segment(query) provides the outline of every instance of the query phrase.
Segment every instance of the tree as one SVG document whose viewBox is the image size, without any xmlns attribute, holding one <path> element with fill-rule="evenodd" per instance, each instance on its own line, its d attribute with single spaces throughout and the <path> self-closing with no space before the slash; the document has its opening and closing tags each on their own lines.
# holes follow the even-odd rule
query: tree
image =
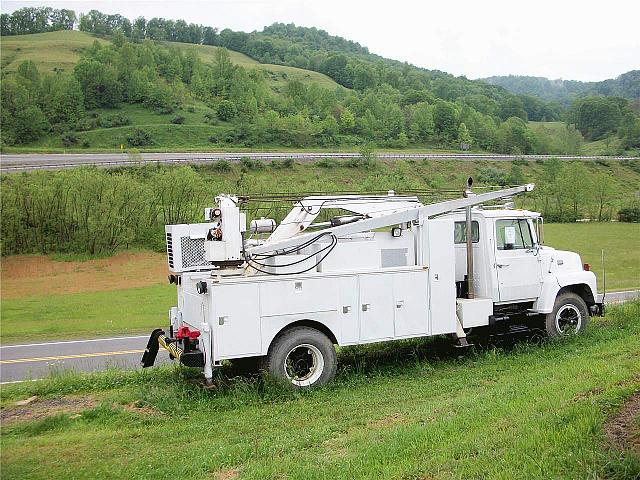
<svg viewBox="0 0 640 480">
<path fill-rule="evenodd" d="M 84 116 L 84 97 L 82 91 L 81 85 L 75 77 L 70 77 L 61 80 L 58 87 L 55 92 L 51 104 L 52 108 L 49 114 L 49 121 L 52 123 L 60 123 L 73 125 Z"/>
<path fill-rule="evenodd" d="M 45 116 L 26 88 L 12 79 L 2 81 L 0 85 L 1 91 L 1 117 L 0 124 L 3 142 L 10 144 L 14 143 L 23 144 L 36 140 L 42 136 L 48 129 L 49 125 Z"/>
<path fill-rule="evenodd" d="M 340 115 L 340 120 L 339 124 L 340 130 L 344 133 L 351 133 L 355 126 L 355 118 L 353 112 L 349 108 L 345 108 Z"/>
<path fill-rule="evenodd" d="M 439 135 L 441 139 L 447 142 L 451 142 L 457 137 L 457 120 L 458 114 L 454 104 L 444 101 L 440 101 L 436 103 L 433 113 L 434 127 L 435 132 Z"/>
<path fill-rule="evenodd" d="M 429 104 L 425 102 L 422 102 L 415 105 L 410 108 L 410 120 L 409 131 L 411 139 L 418 142 L 425 142 L 433 135 L 435 127 L 432 110 Z"/>
<path fill-rule="evenodd" d="M 117 73 L 113 66 L 104 64 L 92 59 L 82 58 L 76 65 L 74 69 L 74 74 L 81 86 L 85 101 L 85 106 L 90 109 L 99 107 L 112 108 L 118 105 L 122 99 L 121 85 L 117 77 Z"/>
<path fill-rule="evenodd" d="M 459 145 L 463 148 L 462 145 L 470 145 L 472 141 L 471 135 L 470 135 L 469 131 L 466 126 L 465 123 L 460 123 L 459 127 L 458 128 L 458 133 L 457 140 Z"/>
<path fill-rule="evenodd" d="M 620 103 L 614 99 L 610 98 L 596 97 L 589 97 L 575 101 L 567 115 L 567 123 L 572 124 L 587 138 L 591 140 L 597 140 L 616 131 L 620 125 L 623 115 L 622 109 Z"/>
</svg>

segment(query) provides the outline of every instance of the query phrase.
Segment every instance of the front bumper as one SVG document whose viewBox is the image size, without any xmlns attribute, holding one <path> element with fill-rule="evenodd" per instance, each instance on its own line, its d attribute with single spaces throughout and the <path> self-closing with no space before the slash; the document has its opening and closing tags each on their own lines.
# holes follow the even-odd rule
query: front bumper
<svg viewBox="0 0 640 480">
<path fill-rule="evenodd" d="M 590 312 L 591 316 L 597 316 L 604 317 L 605 313 L 605 304 L 601 302 L 600 303 L 596 303 L 590 306 Z"/>
<path fill-rule="evenodd" d="M 205 365 L 205 360 L 204 353 L 197 348 L 197 343 L 185 341 L 167 337 L 165 333 L 162 329 L 155 329 L 151 334 L 146 348 L 141 361 L 141 367 L 146 368 L 154 365 L 160 346 L 168 351 L 171 359 L 176 359 L 182 364 L 189 367 L 203 368 Z"/>
</svg>

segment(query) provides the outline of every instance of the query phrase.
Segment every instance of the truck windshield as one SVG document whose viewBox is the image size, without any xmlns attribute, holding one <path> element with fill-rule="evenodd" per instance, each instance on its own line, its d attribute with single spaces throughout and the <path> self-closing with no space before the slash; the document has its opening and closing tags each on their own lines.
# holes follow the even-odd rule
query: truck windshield
<svg viewBox="0 0 640 480">
<path fill-rule="evenodd" d="M 528 249 L 533 247 L 533 241 L 528 222 L 526 219 L 510 219 L 506 220 L 496 220 L 496 228 L 497 246 L 498 250 L 517 249 Z M 511 244 L 505 244 L 505 229 L 508 227 L 515 228 L 515 243 Z"/>
</svg>

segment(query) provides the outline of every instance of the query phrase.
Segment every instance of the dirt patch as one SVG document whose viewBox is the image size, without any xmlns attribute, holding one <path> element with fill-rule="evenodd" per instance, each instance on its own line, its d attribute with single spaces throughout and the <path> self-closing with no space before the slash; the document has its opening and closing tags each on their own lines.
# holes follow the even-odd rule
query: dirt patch
<svg viewBox="0 0 640 480">
<path fill-rule="evenodd" d="M 74 414 L 97 406 L 97 402 L 94 398 L 90 397 L 66 397 L 42 400 L 36 399 L 27 405 L 21 406 L 8 406 L 0 410 L 0 424 L 5 425 L 18 421 L 36 420 L 60 413 Z"/>
<path fill-rule="evenodd" d="M 637 391 L 625 404 L 620 412 L 606 422 L 604 428 L 607 439 L 611 445 L 620 450 L 630 450 L 640 456 L 640 391 Z"/>
<path fill-rule="evenodd" d="M 235 469 L 226 469 L 217 471 L 212 474 L 212 478 L 215 480 L 233 480 L 239 477 L 239 470 L 234 468 Z"/>
<path fill-rule="evenodd" d="M 152 252 L 122 252 L 110 257 L 84 261 L 74 261 L 70 262 L 53 260 L 49 257 L 38 255 L 22 255 L 7 257 L 0 260 L 2 287 L 2 299 L 10 299 L 27 297 L 123 289 L 141 287 L 158 284 L 165 282 L 167 273 L 166 255 Z"/>
<path fill-rule="evenodd" d="M 373 428 L 381 428 L 390 426 L 406 422 L 404 415 L 400 413 L 394 413 L 387 415 L 381 419 L 373 420 L 367 423 L 367 426 Z"/>
<path fill-rule="evenodd" d="M 146 416 L 157 415 L 164 415 L 164 413 L 157 409 L 152 406 L 141 403 L 136 401 L 128 404 L 124 405 L 124 410 Z"/>
</svg>

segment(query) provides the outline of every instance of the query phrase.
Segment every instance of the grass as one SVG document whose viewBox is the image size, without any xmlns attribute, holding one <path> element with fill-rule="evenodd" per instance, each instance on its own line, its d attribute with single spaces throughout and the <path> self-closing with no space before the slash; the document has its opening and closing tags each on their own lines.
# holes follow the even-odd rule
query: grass
<svg viewBox="0 0 640 480">
<path fill-rule="evenodd" d="M 1 38 L 0 60 L 3 72 L 14 72 L 23 61 L 31 60 L 35 63 L 41 73 L 54 71 L 54 69 L 71 72 L 75 64 L 79 60 L 82 49 L 89 47 L 97 40 L 101 43 L 107 43 L 106 41 L 92 36 L 84 32 L 76 31 L 58 31 L 53 32 L 14 36 L 5 36 Z"/>
<path fill-rule="evenodd" d="M 545 224 L 545 243 L 558 249 L 574 251 L 581 255 L 583 263 L 589 263 L 597 276 L 599 289 L 602 289 L 601 250 L 605 250 L 606 283 L 607 291 L 614 291 L 640 288 L 640 247 L 638 239 L 640 235 L 640 224 L 608 223 L 584 223 L 568 224 Z"/>
<path fill-rule="evenodd" d="M 18 343 L 28 339 L 44 339 L 75 337 L 89 338 L 113 333 L 124 334 L 150 330 L 165 323 L 166 313 L 175 303 L 175 289 L 167 285 L 154 285 L 145 287 L 97 292 L 89 292 L 60 295 L 34 296 L 22 298 L 2 300 L 2 325 L 0 336 L 2 343 Z"/>
<path fill-rule="evenodd" d="M 36 394 L 41 398 L 30 407 L 37 412 L 38 404 L 78 402 L 79 413 L 50 412 L 47 417 L 4 424 L 1 433 L 1 466 L 5 478 L 47 479 L 96 477 L 133 478 L 355 479 L 542 478 L 593 478 L 634 479 L 640 472 L 640 459 L 629 450 L 625 453 L 612 449 L 604 437 L 603 424 L 640 386 L 637 361 L 640 354 L 640 304 L 611 309 L 606 319 L 595 321 L 583 336 L 560 342 L 490 344 L 463 353 L 451 347 L 447 339 L 399 342 L 341 350 L 341 367 L 335 383 L 325 388 L 299 394 L 265 381 L 233 377 L 227 368 L 218 373 L 214 390 L 203 390 L 197 374 L 182 368 L 160 368 L 147 371 L 63 375 L 43 381 L 5 387 L 0 394 L 4 413 L 11 411 L 13 401 Z M 92 398 L 97 406 L 82 408 L 85 398 Z"/>
</svg>

